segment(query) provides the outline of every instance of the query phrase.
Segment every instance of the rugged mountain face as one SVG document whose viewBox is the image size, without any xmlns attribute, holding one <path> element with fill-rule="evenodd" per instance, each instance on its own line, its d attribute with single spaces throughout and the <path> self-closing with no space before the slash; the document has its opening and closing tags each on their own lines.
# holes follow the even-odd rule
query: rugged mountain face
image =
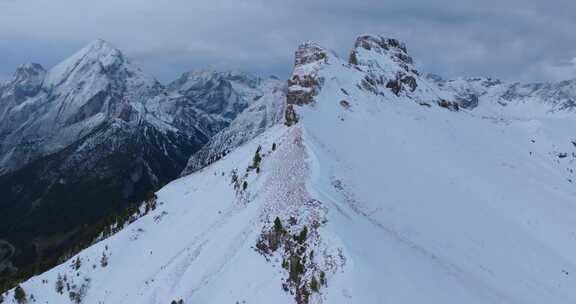
<svg viewBox="0 0 576 304">
<path fill-rule="evenodd" d="M 263 95 L 253 102 L 234 119 L 229 126 L 211 138 L 206 145 L 205 145 L 189 159 L 188 163 L 181 175 L 187 175 L 199 170 L 220 159 L 237 147 L 251 140 L 275 125 L 283 121 L 286 103 L 286 84 L 272 79 L 266 82 L 262 89 Z"/>
<path fill-rule="evenodd" d="M 174 181 L 161 189 L 153 201 L 156 207 L 113 236 L 94 245 L 59 266 L 22 284 L 20 291 L 39 302 L 58 303 L 271 303 L 574 303 L 576 299 L 576 245 L 573 241 L 576 218 L 574 184 L 575 140 L 569 126 L 574 124 L 574 117 L 554 110 L 543 113 L 525 110 L 522 117 L 506 110 L 490 115 L 503 107 L 494 103 L 463 107 L 453 89 L 437 86 L 434 80 L 420 76 L 410 63 L 405 46 L 395 40 L 374 36 L 362 36 L 357 40 L 350 59 L 344 59 L 314 43 L 303 44 L 296 53 L 295 68 L 287 89 L 286 124 L 274 124 L 261 134 L 219 158 L 208 167 Z M 10 290 L 4 297 L 12 300 L 16 291 Z M 236 130 L 253 130 L 240 123 Z M 535 103 L 530 106 L 539 109 L 543 103 Z"/>
<path fill-rule="evenodd" d="M 367 35 L 358 37 L 347 62 L 341 59 L 335 54 L 314 43 L 306 43 L 300 46 L 296 52 L 295 61 L 295 69 L 289 81 L 288 96 L 288 105 L 301 105 L 310 103 L 322 88 L 327 79 L 318 72 L 327 64 L 334 64 L 333 61 L 350 69 L 347 74 L 361 79 L 356 79 L 356 87 L 386 99 L 407 99 L 428 107 L 434 104 L 454 110 L 458 110 L 458 106 L 455 102 L 445 99 L 450 97 L 426 77 L 421 77 L 419 72 L 414 68 L 412 59 L 407 53 L 406 46 L 395 39 L 385 38 L 377 36 Z M 345 106 L 350 103 L 346 98 L 350 93 L 342 88 L 341 92 L 343 97 L 340 102 Z"/>
<path fill-rule="evenodd" d="M 19 168 L 39 158 L 61 150 L 71 144 L 100 128 L 105 124 L 124 123 L 132 126 L 149 124 L 159 130 L 169 132 L 185 131 L 186 135 L 192 137 L 204 132 L 195 127 L 177 129 L 172 126 L 172 113 L 166 110 L 175 100 L 167 98 L 162 86 L 155 80 L 131 64 L 121 52 L 102 40 L 97 40 L 47 73 L 40 65 L 26 65 L 19 68 L 12 81 L 2 89 L 0 130 L 1 144 L 0 151 L 1 169 L 6 172 Z M 194 116 L 189 120 L 196 121 Z"/>
<path fill-rule="evenodd" d="M 120 212 L 130 204 L 143 199 L 145 193 L 165 184 L 179 175 L 191 154 L 204 145 L 210 137 L 224 126 L 220 119 L 199 109 L 188 97 L 171 93 L 153 78 L 145 74 L 117 49 L 104 41 L 97 40 L 49 71 L 36 64 L 22 65 L 11 80 L 0 87 L 0 219 L 0 239 L 7 249 L 0 251 L 0 279 L 24 272 L 46 267 L 66 251 L 96 237 L 106 218 L 116 212 Z"/>
<path fill-rule="evenodd" d="M 212 70 L 196 70 L 185 73 L 178 79 L 170 84 L 168 88 L 170 92 L 182 95 L 189 99 L 197 108 L 228 124 L 240 113 L 252 103 L 260 99 L 266 93 L 270 86 L 276 85 L 279 81 L 273 78 L 263 79 L 246 73 L 235 71 L 219 72 Z"/>
</svg>

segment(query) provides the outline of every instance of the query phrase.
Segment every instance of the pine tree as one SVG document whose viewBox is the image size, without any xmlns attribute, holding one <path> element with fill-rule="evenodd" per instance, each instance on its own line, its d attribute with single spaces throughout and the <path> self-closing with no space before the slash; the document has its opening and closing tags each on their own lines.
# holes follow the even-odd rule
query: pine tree
<svg viewBox="0 0 576 304">
<path fill-rule="evenodd" d="M 311 290 L 315 292 L 319 292 L 319 288 L 318 283 L 314 275 L 313 274 L 310 285 Z"/>
<path fill-rule="evenodd" d="M 246 190 L 248 185 L 247 181 L 244 181 L 243 184 L 243 190 Z"/>
<path fill-rule="evenodd" d="M 273 143 L 272 147 L 272 151 L 275 151 L 277 147 L 276 143 Z"/>
<path fill-rule="evenodd" d="M 299 244 L 303 244 L 305 241 L 307 237 L 308 230 L 306 226 L 304 226 L 304 227 L 300 233 L 297 238 L 297 240 Z"/>
<path fill-rule="evenodd" d="M 73 266 L 72 264 L 74 270 L 79 270 L 81 266 L 81 262 L 80 257 L 76 257 L 78 258 L 73 262 Z"/>
<path fill-rule="evenodd" d="M 108 258 L 105 252 L 103 252 L 102 255 L 100 262 L 101 267 L 105 268 L 108 264 Z"/>
<path fill-rule="evenodd" d="M 277 234 L 280 234 L 284 232 L 284 227 L 283 229 L 282 223 L 279 217 L 276 217 L 274 221 L 274 229 Z"/>
<path fill-rule="evenodd" d="M 261 145 L 260 147 L 259 145 L 254 156 L 253 161 L 252 168 L 257 169 L 261 166 L 260 165 L 262 158 L 260 154 L 261 149 Z"/>
<path fill-rule="evenodd" d="M 19 285 L 15 288 L 14 294 L 14 298 L 18 304 L 23 304 L 27 302 L 26 298 L 26 294 L 23 288 Z"/>
</svg>

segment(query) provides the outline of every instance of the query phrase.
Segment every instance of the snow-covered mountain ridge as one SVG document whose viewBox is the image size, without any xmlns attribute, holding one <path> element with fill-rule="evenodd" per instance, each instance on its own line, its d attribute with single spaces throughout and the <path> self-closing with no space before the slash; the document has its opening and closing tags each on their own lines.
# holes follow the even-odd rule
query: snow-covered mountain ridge
<svg viewBox="0 0 576 304">
<path fill-rule="evenodd" d="M 305 43 L 297 50 L 294 71 L 288 83 L 284 124 L 269 126 L 263 133 L 192 174 L 173 181 L 157 193 L 157 207 L 115 235 L 83 251 L 69 261 L 20 285 L 24 293 L 42 303 L 218 303 L 575 303 L 576 278 L 576 204 L 573 180 L 576 148 L 570 126 L 574 125 L 574 117 L 553 112 L 531 112 L 518 107 L 514 112 L 500 111 L 497 102 L 486 105 L 488 111 L 463 105 L 452 90 L 444 89 L 414 69 L 405 47 L 396 40 L 369 35 L 359 37 L 349 58 L 344 59 L 314 43 Z M 9 301 L 15 296 L 14 289 L 5 295 Z"/>
<path fill-rule="evenodd" d="M 576 80 L 567 80 L 559 82 L 539 83 L 511 83 L 489 78 L 463 78 L 447 80 L 433 76 L 433 81 L 441 88 L 454 95 L 454 97 L 463 107 L 477 110 L 474 112 L 484 112 L 488 115 L 502 115 L 515 116 L 519 118 L 529 118 L 537 116 L 560 115 L 574 115 L 576 100 Z"/>
</svg>

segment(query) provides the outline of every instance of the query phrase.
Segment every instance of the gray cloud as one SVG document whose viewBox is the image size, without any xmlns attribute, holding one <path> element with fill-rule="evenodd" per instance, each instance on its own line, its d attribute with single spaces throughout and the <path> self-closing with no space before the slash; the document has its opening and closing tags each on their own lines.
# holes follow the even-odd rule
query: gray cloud
<svg viewBox="0 0 576 304">
<path fill-rule="evenodd" d="M 545 0 L 486 0 L 482 1 L 430 0 L 362 0 L 291 0 L 174 0 L 167 2 L 132 0 L 103 0 L 89 3 L 75 0 L 30 0 L 10 1 L 0 0 L 0 75 L 9 75 L 18 64 L 33 61 L 50 67 L 94 38 L 106 39 L 122 49 L 145 69 L 165 81 L 175 78 L 180 73 L 192 68 L 211 66 L 218 68 L 235 68 L 265 74 L 275 74 L 284 78 L 291 70 L 293 51 L 300 42 L 307 40 L 317 41 L 345 56 L 351 47 L 355 36 L 368 32 L 395 37 L 406 42 L 421 69 L 448 77 L 485 75 L 510 80 L 534 81 L 539 80 L 556 80 L 576 77 L 575 65 L 569 61 L 576 57 L 576 41 L 571 37 L 576 24 L 576 2 L 563 0 L 555 0 L 553 5 Z"/>
</svg>

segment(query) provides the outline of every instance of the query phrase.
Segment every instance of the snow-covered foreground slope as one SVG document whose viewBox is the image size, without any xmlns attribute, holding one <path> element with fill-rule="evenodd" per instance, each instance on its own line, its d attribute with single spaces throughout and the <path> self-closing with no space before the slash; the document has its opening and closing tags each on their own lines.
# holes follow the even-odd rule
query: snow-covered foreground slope
<svg viewBox="0 0 576 304">
<path fill-rule="evenodd" d="M 362 50 L 357 50 L 357 63 L 347 62 L 310 44 L 302 46 L 289 93 L 289 126 L 278 124 L 206 168 L 172 182 L 157 193 L 157 208 L 115 235 L 91 247 L 56 268 L 21 285 L 30 298 L 32 293 L 37 303 L 66 303 L 80 291 L 82 303 L 167 303 L 180 300 L 187 303 L 576 303 L 576 194 L 572 179 L 576 147 L 572 133 L 573 117 L 555 115 L 526 119 L 500 117 L 496 119 L 470 111 L 459 111 L 415 73 L 407 70 L 419 88 L 386 85 L 397 73 L 387 74 L 388 52 L 382 52 L 383 61 L 373 54 L 369 72 L 362 64 Z M 61 295 L 56 288 L 59 275 L 63 281 Z M 13 290 L 5 298 L 13 300 Z"/>
</svg>

